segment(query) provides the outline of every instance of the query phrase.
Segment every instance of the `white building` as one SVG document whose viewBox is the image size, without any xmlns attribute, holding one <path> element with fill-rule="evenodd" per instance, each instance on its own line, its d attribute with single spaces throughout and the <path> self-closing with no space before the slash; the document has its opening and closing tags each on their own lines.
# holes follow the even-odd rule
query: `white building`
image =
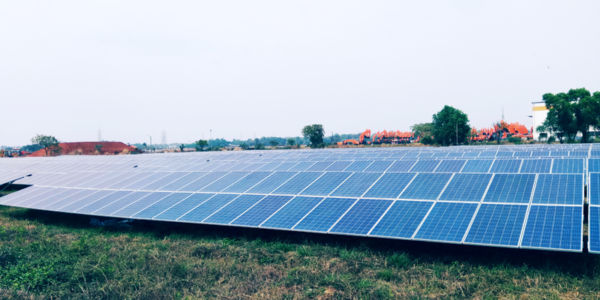
<svg viewBox="0 0 600 300">
<path fill-rule="evenodd" d="M 532 102 L 532 108 L 533 130 L 533 137 L 535 140 L 539 140 L 539 134 L 541 134 L 537 131 L 537 127 L 543 124 L 546 119 L 548 111 L 548 109 L 546 106 L 544 101 L 538 101 L 536 102 Z"/>
</svg>

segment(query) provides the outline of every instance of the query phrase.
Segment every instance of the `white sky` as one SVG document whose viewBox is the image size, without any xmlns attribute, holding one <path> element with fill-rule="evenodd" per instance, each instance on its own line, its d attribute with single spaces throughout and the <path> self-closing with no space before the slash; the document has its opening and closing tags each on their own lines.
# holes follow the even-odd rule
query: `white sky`
<svg viewBox="0 0 600 300">
<path fill-rule="evenodd" d="M 426 121 L 446 103 L 467 112 L 473 126 L 487 127 L 500 118 L 503 107 L 507 121 L 517 121 L 530 125 L 531 101 L 540 100 L 542 93 L 566 91 L 570 88 L 585 87 L 593 91 L 600 90 L 600 1 L 286 1 L 20 1 L 0 1 L 0 145 L 27 144 L 36 133 L 55 135 L 61 141 L 96 141 L 100 129 L 103 139 L 130 142 L 160 142 L 162 131 L 166 132 L 168 142 L 188 142 L 208 137 L 211 128 L 213 138 L 250 138 L 264 136 L 297 136 L 305 124 L 322 123 L 327 133 L 359 133 L 367 128 L 408 130 L 412 124 Z"/>
</svg>

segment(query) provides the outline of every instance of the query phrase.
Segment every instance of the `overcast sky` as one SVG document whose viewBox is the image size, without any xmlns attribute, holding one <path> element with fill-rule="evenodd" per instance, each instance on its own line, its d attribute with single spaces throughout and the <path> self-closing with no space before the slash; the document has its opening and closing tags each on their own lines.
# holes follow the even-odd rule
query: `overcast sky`
<svg viewBox="0 0 600 300">
<path fill-rule="evenodd" d="M 270 1 L 7 1 L 0 1 L 0 145 L 26 145 L 36 133 L 55 135 L 60 141 L 88 141 L 97 139 L 99 129 L 104 140 L 117 140 L 129 143 L 148 142 L 150 135 L 156 144 L 164 131 L 168 142 L 191 142 L 200 138 L 219 137 L 230 139 L 266 136 L 297 136 L 305 124 L 322 123 L 327 134 L 360 132 L 367 128 L 408 130 L 412 124 L 427 121 L 447 103 L 468 113 L 472 127 L 487 127 L 500 118 L 504 108 L 505 119 L 530 125 L 531 103 L 547 92 L 560 92 L 579 87 L 600 91 L 600 1 Z"/>
</svg>

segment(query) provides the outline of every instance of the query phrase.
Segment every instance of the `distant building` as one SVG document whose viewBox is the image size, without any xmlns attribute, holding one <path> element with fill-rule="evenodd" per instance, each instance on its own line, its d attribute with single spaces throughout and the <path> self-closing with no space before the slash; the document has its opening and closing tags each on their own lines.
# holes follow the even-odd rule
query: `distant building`
<svg viewBox="0 0 600 300">
<path fill-rule="evenodd" d="M 67 155 L 87 155 L 100 154 L 104 155 L 125 154 L 138 152 L 137 148 L 133 146 L 127 145 L 121 142 L 114 142 L 101 141 L 97 142 L 79 142 L 59 143 L 60 150 L 60 154 Z M 29 156 L 46 156 L 45 149 L 41 149 L 30 154 Z"/>
<path fill-rule="evenodd" d="M 544 101 L 538 101 L 536 102 L 532 102 L 532 108 L 533 130 L 533 137 L 535 140 L 539 140 L 539 137 L 540 133 L 537 129 L 538 126 L 542 125 L 545 121 L 548 113 L 548 109 L 546 106 Z"/>
</svg>

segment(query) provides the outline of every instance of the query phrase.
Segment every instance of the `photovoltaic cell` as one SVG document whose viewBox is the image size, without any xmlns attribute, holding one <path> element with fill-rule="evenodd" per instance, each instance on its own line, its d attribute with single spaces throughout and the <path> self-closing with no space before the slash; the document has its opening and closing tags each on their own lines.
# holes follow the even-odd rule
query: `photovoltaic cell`
<svg viewBox="0 0 600 300">
<path fill-rule="evenodd" d="M 425 201 L 412 201 L 396 200 L 392 206 L 375 227 L 370 234 L 376 236 L 381 236 L 403 238 L 411 238 L 417 228 L 433 204 L 433 202 Z"/>
<path fill-rule="evenodd" d="M 391 165 L 393 161 L 375 161 L 365 169 L 365 172 L 383 172 Z"/>
<path fill-rule="evenodd" d="M 459 203 L 437 202 L 425 220 L 415 237 L 419 239 L 434 240 L 456 242 L 460 242 L 462 239 L 473 215 L 478 205 L 474 203 Z"/>
<path fill-rule="evenodd" d="M 365 197 L 382 198 L 397 198 L 398 196 L 415 175 L 416 174 L 410 173 L 385 173 L 368 191 L 365 195 Z"/>
<path fill-rule="evenodd" d="M 396 161 L 391 165 L 387 171 L 388 172 L 408 172 L 413 166 L 416 162 L 417 161 L 409 160 L 400 160 Z"/>
<path fill-rule="evenodd" d="M 288 203 L 280 210 L 271 217 L 264 223 L 260 227 L 281 228 L 291 229 L 292 227 L 324 198 L 312 197 L 306 197 L 298 196 L 293 199 Z"/>
<path fill-rule="evenodd" d="M 552 170 L 552 173 L 564 173 L 579 174 L 583 173 L 584 169 L 584 159 L 554 159 Z"/>
<path fill-rule="evenodd" d="M 135 201 L 129 202 L 131 203 L 118 210 L 110 213 L 111 216 L 124 217 L 129 217 L 133 215 L 163 198 L 170 194 L 166 192 L 155 192 L 150 194 Z"/>
<path fill-rule="evenodd" d="M 226 188 L 223 192 L 238 193 L 242 193 L 249 189 L 261 181 L 265 178 L 272 174 L 271 172 L 252 172 L 235 183 Z"/>
<path fill-rule="evenodd" d="M 354 173 L 342 184 L 332 193 L 332 196 L 357 197 L 362 196 L 367 189 L 382 175 L 379 173 L 361 173 Z"/>
<path fill-rule="evenodd" d="M 232 224 L 242 225 L 249 226 L 257 226 L 259 225 L 276 211 L 289 201 L 293 197 L 289 196 L 275 196 L 271 195 L 264 198 L 254 206 L 247 211 L 242 215 L 233 221 Z"/>
<path fill-rule="evenodd" d="M 310 213 L 299 223 L 293 228 L 298 230 L 317 231 L 326 232 L 346 211 L 355 201 L 355 199 L 345 198 L 326 198 Z"/>
<path fill-rule="evenodd" d="M 470 172 L 477 173 L 487 173 L 491 166 L 493 162 L 493 160 L 468 160 L 465 165 L 461 172 L 466 173 Z"/>
<path fill-rule="evenodd" d="M 274 193 L 277 194 L 297 194 L 303 190 L 307 187 L 324 173 L 318 172 L 301 172 L 277 189 Z"/>
<path fill-rule="evenodd" d="M 588 170 L 590 173 L 595 172 L 600 172 L 600 159 L 596 158 L 597 159 L 589 159 L 588 162 Z"/>
<path fill-rule="evenodd" d="M 305 195 L 309 195 L 324 196 L 328 195 L 342 183 L 347 178 L 352 174 L 349 172 L 327 172 L 318 179 L 307 188 L 300 194 Z"/>
<path fill-rule="evenodd" d="M 284 183 L 297 174 L 296 172 L 275 172 L 270 176 L 265 179 L 261 182 L 253 187 L 247 192 L 252 193 L 260 193 L 267 194 L 272 192 Z"/>
<path fill-rule="evenodd" d="M 518 203 L 529 203 L 535 179 L 535 174 L 495 174 L 489 189 L 483 202 L 495 202 Z"/>
<path fill-rule="evenodd" d="M 190 196 L 168 208 L 163 212 L 155 216 L 154 219 L 159 220 L 163 220 L 174 221 L 185 214 L 201 204 L 213 196 L 215 194 L 191 194 Z M 210 208 L 203 207 L 209 211 Z"/>
<path fill-rule="evenodd" d="M 132 192 L 126 191 L 116 191 L 114 192 L 109 194 L 76 210 L 77 213 L 88 214 L 90 214 L 94 212 L 104 206 L 108 204 L 129 194 L 132 194 Z"/>
<path fill-rule="evenodd" d="M 373 163 L 373 161 L 355 161 L 345 169 L 345 171 L 358 172 L 364 171 L 367 167 Z"/>
<path fill-rule="evenodd" d="M 382 200 L 360 199 L 340 220 L 331 230 L 331 232 L 347 233 L 352 234 L 367 234 L 373 226 L 379 219 L 393 201 L 391 200 Z"/>
<path fill-rule="evenodd" d="M 179 191 L 188 191 L 192 192 L 199 191 L 206 186 L 222 177 L 228 173 L 226 172 L 211 172 L 204 176 L 203 176 L 179 189 Z"/>
<path fill-rule="evenodd" d="M 155 203 L 145 208 L 134 215 L 133 217 L 138 218 L 150 219 L 171 207 L 182 200 L 192 195 L 188 193 L 172 193 Z"/>
<path fill-rule="evenodd" d="M 225 205 L 237 197 L 239 196 L 235 194 L 216 194 L 193 209 L 177 219 L 177 220 L 193 222 L 202 222 L 206 218 Z"/>
<path fill-rule="evenodd" d="M 493 164 L 490 172 L 493 173 L 518 173 L 521 164 L 521 160 L 519 159 L 497 159 L 499 160 L 495 160 Z"/>
<path fill-rule="evenodd" d="M 600 173 L 591 173 L 590 172 L 589 177 L 588 195 L 589 203 L 592 205 L 600 205 Z"/>
<path fill-rule="evenodd" d="M 104 206 L 93 212 L 93 213 L 98 215 L 109 216 L 113 213 L 130 204 L 135 201 L 136 201 L 151 194 L 148 192 L 133 192 L 128 194 L 123 197 L 110 202 Z"/>
<path fill-rule="evenodd" d="M 440 200 L 469 201 L 480 202 L 492 176 L 491 174 L 462 174 L 455 174 L 440 198 Z"/>
<path fill-rule="evenodd" d="M 327 167 L 326 171 L 342 171 L 348 167 L 348 166 L 353 163 L 350 161 L 337 161 L 333 162 L 329 167 Z"/>
<path fill-rule="evenodd" d="M 540 174 L 536 186 L 535 192 L 533 198 L 533 203 L 540 204 L 556 204 L 579 205 L 583 205 L 583 176 L 575 174 Z"/>
<path fill-rule="evenodd" d="M 583 216 L 582 207 L 564 206 L 544 206 L 532 205 L 529 214 L 521 246 L 533 248 L 548 248 L 568 250 L 580 250 L 582 247 L 582 230 Z"/>
<path fill-rule="evenodd" d="M 332 163 L 333 165 L 333 161 L 319 161 L 321 162 L 317 162 L 307 169 L 306 171 L 323 171 L 328 168 Z"/>
<path fill-rule="evenodd" d="M 227 224 L 231 222 L 264 197 L 266 197 L 262 195 L 241 195 L 219 210 L 203 222 L 210 223 L 223 224 Z"/>
<path fill-rule="evenodd" d="M 551 166 L 552 164 L 552 160 L 550 159 L 541 159 L 537 158 L 539 159 L 527 159 L 523 160 L 523 165 L 522 165 L 520 173 L 550 173 Z"/>
<path fill-rule="evenodd" d="M 513 205 L 491 204 L 482 204 L 479 209 L 472 225 L 467 235 L 466 242 L 470 243 L 494 245 L 518 246 L 520 236 L 527 209 L 527 205 Z"/>
<path fill-rule="evenodd" d="M 248 172 L 231 172 L 208 185 L 204 187 L 201 191 L 204 192 L 219 192 L 236 182 L 238 181 L 249 174 Z"/>
<path fill-rule="evenodd" d="M 462 160 L 444 160 L 439 163 L 439 164 L 435 170 L 435 172 L 460 172 L 466 161 Z"/>
<path fill-rule="evenodd" d="M 594 253 L 600 253 L 600 207 L 596 206 L 590 206 L 589 209 L 589 252 Z"/>
<path fill-rule="evenodd" d="M 415 163 L 415 164 L 411 170 L 411 172 L 433 172 L 436 168 L 440 162 L 439 160 L 420 160 Z"/>
<path fill-rule="evenodd" d="M 402 194 L 399 198 L 406 199 L 414 199 L 435 200 L 446 185 L 446 184 L 451 177 L 451 174 L 445 173 L 419 173 L 415 178 Z"/>
</svg>

